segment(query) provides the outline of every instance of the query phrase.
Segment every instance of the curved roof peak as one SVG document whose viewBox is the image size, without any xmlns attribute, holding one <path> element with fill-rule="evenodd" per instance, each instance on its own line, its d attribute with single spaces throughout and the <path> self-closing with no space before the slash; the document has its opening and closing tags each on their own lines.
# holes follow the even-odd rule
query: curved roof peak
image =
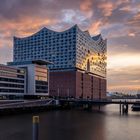
<svg viewBox="0 0 140 140">
<path fill-rule="evenodd" d="M 90 36 L 90 34 L 88 30 L 84 31 L 86 34 Z"/>
<path fill-rule="evenodd" d="M 98 38 L 102 38 L 101 34 L 99 34 L 97 35 L 92 37 L 92 39 L 96 41 L 100 39 Z"/>
<path fill-rule="evenodd" d="M 46 30 L 57 33 L 61 33 L 71 30 L 73 28 L 79 28 L 77 24 L 76 24 L 71 27 L 69 27 L 69 28 L 62 31 L 56 31 L 52 29 L 50 29 L 46 27 L 41 28 L 40 30 L 36 32 L 29 36 L 24 37 L 20 37 L 14 36 L 14 38 L 18 38 L 21 39 L 30 37 L 35 35 L 45 30 Z"/>
<path fill-rule="evenodd" d="M 43 27 L 39 32 L 42 30 L 49 30 L 54 32 L 58 32 L 59 33 L 67 31 L 73 28 L 77 28 L 79 26 L 76 24 L 68 28 L 63 30 L 64 31 L 58 31 L 54 29 L 46 28 L 48 27 Z"/>
<path fill-rule="evenodd" d="M 47 31 L 55 33 L 63 33 L 73 29 L 79 30 L 89 36 L 95 41 L 98 41 L 99 39 L 103 39 L 102 38 L 101 34 L 99 34 L 95 36 L 91 37 L 91 36 L 88 30 L 84 31 L 81 30 L 77 24 L 73 25 L 73 26 L 66 29 L 62 31 L 58 31 L 45 27 L 41 28 L 40 30 L 36 32 L 31 35 L 24 37 L 18 37 L 14 36 L 14 39 L 17 39 L 15 38 L 20 39 L 25 39 L 29 37 L 32 37 L 33 36 L 41 33 Z"/>
</svg>

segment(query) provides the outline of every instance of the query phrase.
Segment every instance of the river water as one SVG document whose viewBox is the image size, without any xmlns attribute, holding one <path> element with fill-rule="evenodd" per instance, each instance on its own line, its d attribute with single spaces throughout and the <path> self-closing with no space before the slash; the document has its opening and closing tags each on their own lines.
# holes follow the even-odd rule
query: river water
<svg viewBox="0 0 140 140">
<path fill-rule="evenodd" d="M 13 115 L 11 116 L 1 116 L 0 119 L 0 140 L 32 140 L 32 116 L 34 115 L 38 115 L 40 116 L 39 135 L 39 140 L 140 140 L 140 112 L 132 112 L 129 108 L 129 112 L 128 115 L 120 115 L 119 112 L 119 106 L 117 105 L 107 105 L 107 106 L 103 108 L 100 112 L 98 111 L 86 111 L 80 110 L 54 111 L 50 111 L 42 113 L 36 114 Z"/>
</svg>

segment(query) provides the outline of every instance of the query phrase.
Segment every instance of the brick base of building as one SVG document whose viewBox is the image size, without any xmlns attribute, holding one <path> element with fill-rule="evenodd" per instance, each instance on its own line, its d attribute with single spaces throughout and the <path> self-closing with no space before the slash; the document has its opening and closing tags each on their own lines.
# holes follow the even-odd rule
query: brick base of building
<svg viewBox="0 0 140 140">
<path fill-rule="evenodd" d="M 106 79 L 93 75 L 87 73 L 83 73 L 79 71 L 63 71 L 61 72 L 50 72 L 49 77 L 49 82 L 50 80 L 49 87 L 49 92 L 50 96 L 70 97 L 77 98 L 81 98 L 88 99 L 86 98 L 93 99 L 105 99 L 106 97 Z"/>
</svg>

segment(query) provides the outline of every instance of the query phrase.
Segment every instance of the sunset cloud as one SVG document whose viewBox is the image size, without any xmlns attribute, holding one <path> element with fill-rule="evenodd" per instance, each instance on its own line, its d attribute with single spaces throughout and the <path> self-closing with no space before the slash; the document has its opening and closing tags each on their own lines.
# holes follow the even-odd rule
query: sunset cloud
<svg viewBox="0 0 140 140">
<path fill-rule="evenodd" d="M 102 22 L 99 20 L 100 21 L 93 22 L 89 28 L 89 31 L 90 33 L 95 35 L 100 33 L 100 27 L 102 26 Z"/>
<path fill-rule="evenodd" d="M 104 3 L 100 3 L 98 6 L 99 9 L 101 9 L 104 16 L 110 16 L 111 15 L 114 8 L 115 8 L 115 4 L 114 6 L 113 2 L 102 2 Z"/>
<path fill-rule="evenodd" d="M 119 91 L 128 93 L 128 91 L 132 91 L 136 93 L 139 88 L 140 90 L 140 75 L 139 66 L 135 66 L 131 67 L 127 66 L 129 67 L 120 68 L 112 69 L 113 68 L 109 69 L 108 70 L 108 78 L 109 76 L 108 82 L 108 86 L 111 91 L 115 91 L 113 90 L 116 89 Z"/>
<path fill-rule="evenodd" d="M 135 14 L 128 22 L 129 25 L 139 27 L 140 29 L 140 12 L 139 12 Z"/>
<path fill-rule="evenodd" d="M 92 6 L 92 0 L 83 0 L 80 5 L 80 9 L 84 11 L 90 11 Z"/>
<path fill-rule="evenodd" d="M 135 33 L 129 33 L 128 36 L 135 37 Z"/>
<path fill-rule="evenodd" d="M 125 53 L 120 53 L 116 55 L 111 55 L 113 56 L 110 55 L 108 59 L 108 68 L 112 68 L 116 67 L 116 69 L 119 68 L 130 67 L 139 66 L 140 68 L 140 63 L 138 63 L 138 60 L 140 60 L 140 53 L 127 53 L 123 52 Z"/>
<path fill-rule="evenodd" d="M 132 7 L 130 5 L 126 5 L 128 6 L 122 7 L 118 10 L 120 10 L 128 12 L 132 11 Z"/>
<path fill-rule="evenodd" d="M 89 17 L 90 18 L 93 14 L 92 3 L 93 5 L 93 0 L 83 0 L 80 5 L 80 10 L 84 12 L 85 14 L 86 12 L 87 17 Z"/>
</svg>

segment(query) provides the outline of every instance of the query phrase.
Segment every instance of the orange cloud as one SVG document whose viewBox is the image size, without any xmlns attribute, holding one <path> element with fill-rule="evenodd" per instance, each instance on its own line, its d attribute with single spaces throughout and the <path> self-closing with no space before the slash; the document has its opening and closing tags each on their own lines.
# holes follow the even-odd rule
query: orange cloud
<svg viewBox="0 0 140 140">
<path fill-rule="evenodd" d="M 128 24 L 132 26 L 140 27 L 140 12 L 136 13 L 134 17 L 128 21 Z"/>
<path fill-rule="evenodd" d="M 120 85 L 108 86 L 109 91 L 119 91 L 126 92 L 130 91 L 128 92 L 132 91 L 130 92 L 135 91 L 136 92 L 139 88 L 140 90 L 140 85 L 133 85 L 133 87 L 131 83 L 130 85 L 126 84 L 128 85 Z"/>
<path fill-rule="evenodd" d="M 105 2 L 107 1 L 99 3 L 98 8 L 101 9 L 101 10 L 103 14 L 103 15 L 107 17 L 112 15 L 113 10 L 119 6 L 119 5 L 128 3 L 131 1 L 127 0 L 118 0 L 114 2 L 114 3 L 110 1 Z M 120 9 L 121 10 L 130 10 L 130 6 L 127 6 Z"/>
<path fill-rule="evenodd" d="M 136 60 L 140 60 L 140 53 L 120 53 L 116 55 L 115 54 L 113 55 L 109 54 L 108 61 L 108 68 L 116 68 L 114 69 L 126 67 L 128 66 L 130 67 L 139 66 L 140 68 L 140 64 L 139 61 Z"/>
<path fill-rule="evenodd" d="M 86 15 L 86 16 L 90 18 L 93 14 L 92 3 L 94 1 L 90 0 L 84 0 L 80 5 L 80 10 L 83 11 Z"/>
<path fill-rule="evenodd" d="M 92 34 L 96 34 L 100 33 L 100 28 L 102 24 L 103 23 L 99 20 L 100 21 L 97 21 L 91 24 L 91 26 L 89 28 L 89 32 Z"/>
<path fill-rule="evenodd" d="M 5 47 L 12 47 L 12 41 L 8 39 L 0 39 L 0 48 Z"/>
<path fill-rule="evenodd" d="M 118 0 L 115 2 L 117 4 L 115 5 L 126 4 L 130 3 L 130 0 Z"/>
<path fill-rule="evenodd" d="M 119 9 L 119 10 L 124 11 L 129 11 L 127 12 L 132 11 L 132 7 L 130 5 L 126 5 L 128 6 L 125 6 Z"/>
<path fill-rule="evenodd" d="M 112 2 L 106 2 L 104 3 L 100 3 L 98 6 L 99 9 L 101 9 L 104 16 L 110 16 L 111 15 L 113 10 L 115 6 Z"/>
<path fill-rule="evenodd" d="M 24 36 L 26 36 L 32 34 L 32 33 L 37 31 L 39 28 L 53 24 L 55 21 L 56 20 L 44 19 L 32 19 L 29 18 L 25 19 L 25 23 L 24 21 L 18 24 L 17 25 L 18 29 L 17 27 L 17 35 Z"/>
<path fill-rule="evenodd" d="M 90 11 L 91 9 L 92 4 L 92 0 L 84 0 L 80 5 L 80 9 L 83 11 Z"/>
<path fill-rule="evenodd" d="M 4 20 L 0 22 L 0 48 L 5 47 L 13 47 L 12 44 L 13 40 L 13 36 L 15 36 L 24 37 L 32 34 L 37 31 L 41 28 L 45 26 L 51 25 L 57 22 L 55 19 L 51 20 L 52 19 L 35 18 L 23 17 L 24 18 L 20 18 L 22 19 L 18 21 L 10 21 L 12 22 L 4 21 Z"/>
<path fill-rule="evenodd" d="M 135 90 L 135 91 L 140 88 L 140 74 L 139 67 L 140 69 L 140 64 L 138 60 L 140 59 L 140 53 L 121 53 L 116 55 L 114 54 L 112 55 L 108 55 L 108 75 L 107 73 L 108 81 L 108 90 L 113 91 L 128 91 Z"/>
<path fill-rule="evenodd" d="M 135 37 L 135 33 L 129 33 L 128 36 Z"/>
</svg>

